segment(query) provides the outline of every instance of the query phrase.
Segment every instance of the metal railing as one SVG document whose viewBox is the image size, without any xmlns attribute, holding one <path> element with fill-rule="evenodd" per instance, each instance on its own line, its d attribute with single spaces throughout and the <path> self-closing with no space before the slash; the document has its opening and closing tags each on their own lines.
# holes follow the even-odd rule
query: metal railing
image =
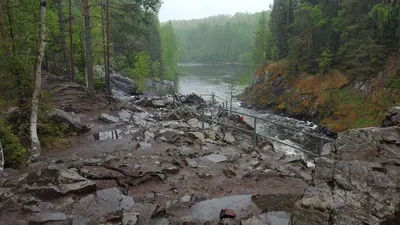
<svg viewBox="0 0 400 225">
<path fill-rule="evenodd" d="M 280 123 L 267 119 L 240 112 L 232 110 L 233 109 L 228 109 L 228 101 L 218 96 L 211 94 L 211 100 L 212 108 L 215 107 L 215 97 L 224 101 L 222 107 L 219 107 L 219 109 L 228 114 L 236 114 L 249 117 L 253 119 L 254 121 L 252 130 L 244 129 L 240 127 L 231 125 L 227 123 L 224 123 L 220 121 L 213 119 L 213 109 L 211 109 L 211 119 L 205 119 L 204 107 L 202 107 L 201 117 L 200 119 L 202 123 L 202 128 L 204 131 L 204 122 L 214 123 L 219 124 L 236 129 L 246 132 L 252 132 L 253 145 L 257 147 L 257 137 L 260 136 L 265 138 L 271 141 L 277 142 L 292 148 L 315 156 L 319 156 L 319 154 L 306 150 L 297 146 L 292 145 L 285 142 L 258 132 L 257 127 L 257 122 L 262 121 L 294 131 L 299 132 L 312 137 L 316 138 L 320 140 L 320 153 L 325 143 L 333 142 L 333 139 L 311 133 L 282 123 Z M 204 94 L 200 96 L 208 96 Z"/>
</svg>

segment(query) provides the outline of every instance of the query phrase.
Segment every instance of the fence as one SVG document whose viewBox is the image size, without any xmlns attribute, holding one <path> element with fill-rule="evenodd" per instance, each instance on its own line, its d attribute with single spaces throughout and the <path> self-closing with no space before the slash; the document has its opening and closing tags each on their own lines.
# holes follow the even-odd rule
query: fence
<svg viewBox="0 0 400 225">
<path fill-rule="evenodd" d="M 289 144 L 277 139 L 258 132 L 257 125 L 259 121 L 263 121 L 269 123 L 294 131 L 299 132 L 312 137 L 316 138 L 320 140 L 320 152 L 324 144 L 335 140 L 325 137 L 321 136 L 305 131 L 298 129 L 298 128 L 259 117 L 236 111 L 232 110 L 232 101 L 231 99 L 230 109 L 228 109 L 228 101 L 220 97 L 213 94 L 209 95 L 204 94 L 200 96 L 211 96 L 211 119 L 206 119 L 204 109 L 202 106 L 201 118 L 200 119 L 202 123 L 202 128 L 204 131 L 204 123 L 207 122 L 211 123 L 219 124 L 240 130 L 246 132 L 252 132 L 253 145 L 256 146 L 258 137 L 259 136 L 263 137 L 272 141 L 274 141 L 298 150 L 315 156 L 320 156 L 315 153 L 293 145 Z M 215 98 L 221 99 L 223 101 L 222 106 L 218 109 L 227 114 L 236 114 L 252 118 L 254 122 L 251 130 L 244 129 L 237 126 L 235 126 L 213 119 L 213 108 L 219 105 L 215 104 Z"/>
</svg>

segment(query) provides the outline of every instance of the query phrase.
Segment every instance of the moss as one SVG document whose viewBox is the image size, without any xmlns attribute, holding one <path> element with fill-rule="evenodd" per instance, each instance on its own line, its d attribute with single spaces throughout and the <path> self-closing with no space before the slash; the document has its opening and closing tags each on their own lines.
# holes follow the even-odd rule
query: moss
<svg viewBox="0 0 400 225">
<path fill-rule="evenodd" d="M 12 133 L 11 128 L 10 126 L 1 121 L 0 122 L 0 141 L 3 147 L 5 162 L 5 167 L 10 167 L 15 169 L 19 169 L 25 167 L 28 157 L 26 149 L 22 146 L 18 137 Z"/>
</svg>

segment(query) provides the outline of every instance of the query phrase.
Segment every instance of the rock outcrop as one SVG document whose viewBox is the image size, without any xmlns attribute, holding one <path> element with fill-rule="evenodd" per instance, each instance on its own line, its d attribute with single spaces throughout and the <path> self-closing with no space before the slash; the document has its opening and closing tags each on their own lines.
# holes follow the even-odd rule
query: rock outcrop
<svg viewBox="0 0 400 225">
<path fill-rule="evenodd" d="M 147 79 L 144 84 L 146 92 L 145 90 L 144 94 L 147 96 L 162 96 L 173 93 L 175 89 L 174 82 L 165 80 L 159 81 L 158 81 Z"/>
<path fill-rule="evenodd" d="M 400 127 L 390 127 L 388 128 L 367 128 L 355 130 L 349 130 L 340 134 L 333 147 L 333 152 L 326 157 L 317 159 L 315 171 L 314 186 L 308 188 L 300 201 L 296 202 L 293 212 L 292 219 L 293 225 L 307 224 L 313 225 L 379 224 L 394 216 L 400 204 Z"/>
<path fill-rule="evenodd" d="M 57 123 L 63 123 L 67 125 L 68 125 L 69 129 L 70 129 L 78 133 L 84 133 L 90 131 L 90 128 L 83 123 L 81 121 L 79 117 L 74 113 L 73 112 L 69 113 L 59 109 L 55 109 L 54 111 L 50 113 L 50 116 L 51 120 Z"/>
<path fill-rule="evenodd" d="M 400 107 L 394 107 L 394 108 L 390 110 L 387 114 L 385 118 L 382 122 L 381 126 L 384 127 L 396 126 L 400 126 Z"/>
</svg>

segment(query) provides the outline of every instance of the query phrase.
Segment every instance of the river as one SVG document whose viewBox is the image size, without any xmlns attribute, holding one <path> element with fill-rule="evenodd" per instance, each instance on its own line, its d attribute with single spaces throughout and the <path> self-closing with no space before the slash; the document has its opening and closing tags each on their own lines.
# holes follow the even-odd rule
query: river
<svg viewBox="0 0 400 225">
<path fill-rule="evenodd" d="M 187 74 L 179 77 L 177 83 L 178 92 L 185 94 L 195 93 L 199 95 L 212 93 L 229 101 L 231 96 L 231 89 L 234 95 L 240 94 L 247 85 L 251 83 L 253 75 L 251 75 L 249 66 L 234 64 L 180 64 L 180 68 Z M 321 142 L 316 138 L 310 137 L 300 132 L 295 131 L 263 121 L 257 121 L 257 131 L 269 137 L 279 140 L 283 142 L 315 153 L 319 153 L 321 146 Z M 233 97 L 232 104 L 233 110 L 241 112 L 270 120 L 294 127 L 311 133 L 315 132 L 317 126 L 311 122 L 298 120 L 281 115 L 277 115 L 270 111 L 258 111 L 240 107 L 241 102 L 237 99 Z M 304 153 L 296 149 L 277 142 L 273 142 L 276 151 L 280 151 L 287 155 L 300 155 L 308 158 L 311 154 Z M 244 117 L 246 122 L 253 124 L 254 120 L 249 117 Z"/>
</svg>

